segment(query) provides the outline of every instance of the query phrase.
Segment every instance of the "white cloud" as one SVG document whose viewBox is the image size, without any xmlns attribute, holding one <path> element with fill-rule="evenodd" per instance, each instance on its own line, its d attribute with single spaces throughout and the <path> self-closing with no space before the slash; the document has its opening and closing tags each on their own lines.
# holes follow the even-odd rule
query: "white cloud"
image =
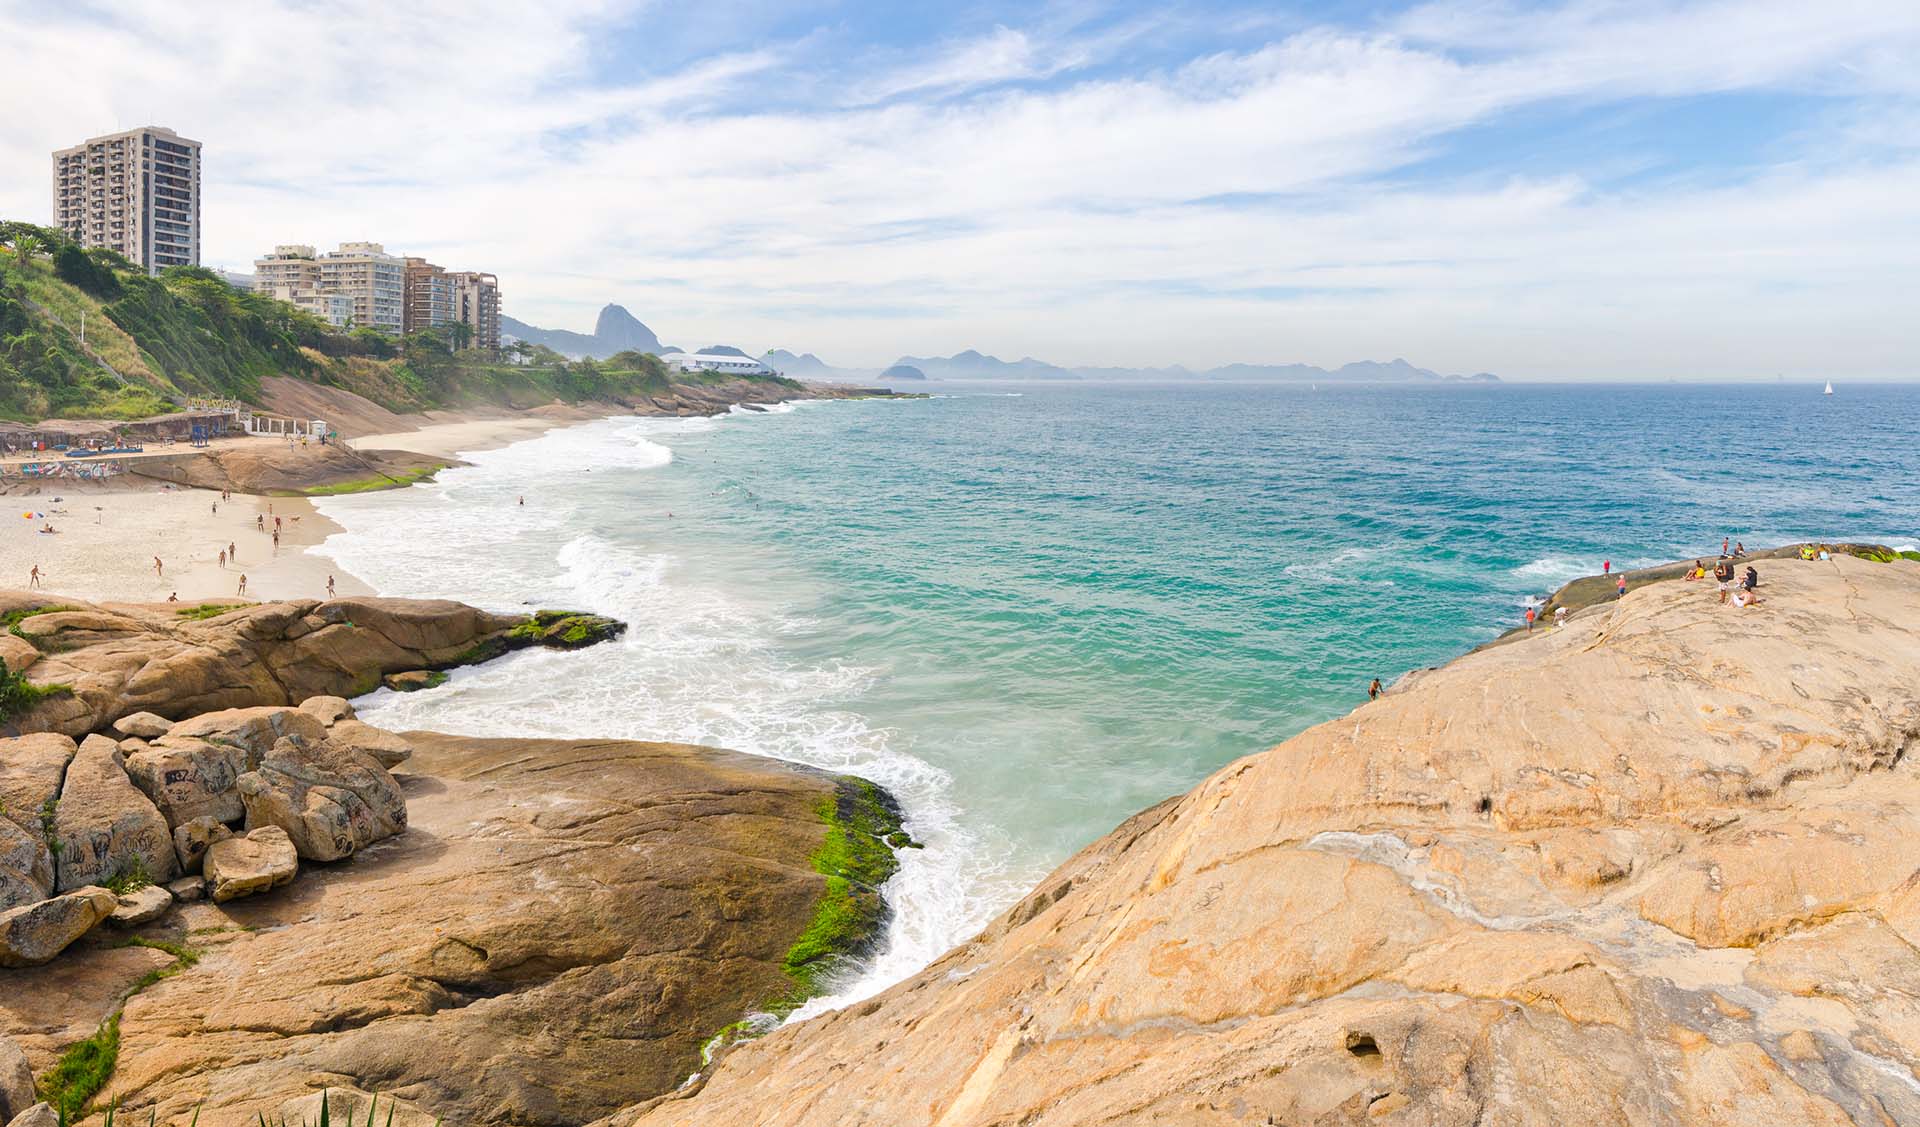
<svg viewBox="0 0 1920 1127">
<path fill-rule="evenodd" d="M 1321 27 L 1165 70 L 1079 75 L 1149 30 L 998 29 L 862 75 L 832 100 L 776 110 L 784 90 L 833 86 L 822 44 L 770 44 L 662 68 L 607 56 L 608 35 L 644 16 L 628 4 L 424 4 L 122 6 L 109 19 L 0 0 L 0 37 L 29 45 L 0 76 L 0 215 L 45 216 L 46 151 L 116 125 L 161 121 L 208 143 L 207 257 L 238 265 L 275 242 L 383 238 L 395 248 L 502 274 L 510 312 L 534 322 L 584 327 L 600 303 L 619 299 L 676 343 L 803 347 L 847 364 L 973 346 L 1073 363 L 1156 364 L 1406 355 L 1432 367 L 1558 376 L 1793 370 L 1788 361 L 1891 374 L 1920 352 L 1920 333 L 1889 296 L 1920 254 L 1920 172 L 1885 133 L 1915 119 L 1909 67 L 1920 45 L 1920 6 L 1898 4 L 1579 2 L 1543 10 L 1474 3 L 1429 4 L 1372 33 Z M 1800 137 L 1794 163 L 1633 190 L 1484 169 L 1469 182 L 1424 182 L 1399 171 L 1460 131 L 1542 103 L 1666 97 L 1744 90 L 1801 90 L 1887 110 L 1832 138 Z M 69 80 L 79 56 L 92 80 Z"/>
</svg>

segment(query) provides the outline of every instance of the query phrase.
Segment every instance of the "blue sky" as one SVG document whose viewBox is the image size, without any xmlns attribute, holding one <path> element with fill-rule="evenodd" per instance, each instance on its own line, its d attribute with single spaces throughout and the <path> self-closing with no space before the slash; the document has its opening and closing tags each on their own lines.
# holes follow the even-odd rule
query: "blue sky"
<svg viewBox="0 0 1920 1127">
<path fill-rule="evenodd" d="M 675 344 L 795 348 L 852 366 L 964 348 L 1092 366 L 1342 361 L 1403 355 L 1428 367 L 1530 378 L 1916 377 L 1920 366 L 1920 5 L 1908 0 L 1609 0 L 1314 4 L 663 2 L 564 0 L 536 7 L 499 0 L 62 4 L 0 0 L 0 36 L 15 45 L 0 79 L 0 215 L 47 218 L 47 152 L 88 135 L 151 120 L 206 143 L 206 258 L 241 267 L 276 243 L 363 239 L 501 276 L 509 313 L 540 325 L 587 329 L 601 303 L 618 300 Z"/>
</svg>

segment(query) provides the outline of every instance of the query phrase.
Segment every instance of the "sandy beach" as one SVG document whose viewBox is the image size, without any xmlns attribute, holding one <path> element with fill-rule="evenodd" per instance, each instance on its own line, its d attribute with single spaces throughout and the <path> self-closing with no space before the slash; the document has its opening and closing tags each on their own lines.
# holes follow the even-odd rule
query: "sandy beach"
<svg viewBox="0 0 1920 1127">
<path fill-rule="evenodd" d="M 154 482 L 111 490 L 47 489 L 35 494 L 0 496 L 0 586 L 26 588 L 36 565 L 45 591 L 93 600 L 158 603 L 175 594 L 183 602 L 215 600 L 239 601 L 239 579 L 247 576 L 246 599 L 323 598 L 331 575 L 338 595 L 375 593 L 368 585 L 310 550 L 340 528 L 304 498 L 233 495 L 223 502 L 215 491 L 170 487 Z M 404 449 L 439 457 L 501 447 L 580 420 L 530 415 L 518 417 L 434 424 L 415 431 L 364 436 L 351 444 L 364 449 Z M 231 544 L 237 556 L 222 566 L 219 554 Z M 271 534 L 277 520 L 281 535 L 276 547 Z M 52 535 L 38 531 L 49 523 L 58 531 Z"/>
</svg>

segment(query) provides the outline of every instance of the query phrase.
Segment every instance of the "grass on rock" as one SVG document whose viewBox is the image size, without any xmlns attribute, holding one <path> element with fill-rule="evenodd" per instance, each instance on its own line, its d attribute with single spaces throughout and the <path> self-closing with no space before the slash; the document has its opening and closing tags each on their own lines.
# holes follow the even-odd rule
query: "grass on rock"
<svg viewBox="0 0 1920 1127">
<path fill-rule="evenodd" d="M 38 1089 L 41 1099 L 52 1105 L 62 1124 L 73 1123 L 82 1118 L 89 1103 L 105 1086 L 114 1070 L 120 1045 L 120 1014 L 117 1009 L 87 1038 L 69 1047 L 39 1081 Z"/>
</svg>

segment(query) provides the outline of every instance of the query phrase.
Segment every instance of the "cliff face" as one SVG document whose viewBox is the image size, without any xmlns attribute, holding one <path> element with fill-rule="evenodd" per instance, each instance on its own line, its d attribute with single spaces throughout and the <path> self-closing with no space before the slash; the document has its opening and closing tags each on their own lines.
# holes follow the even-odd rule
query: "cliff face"
<svg viewBox="0 0 1920 1127">
<path fill-rule="evenodd" d="M 1266 752 L 1229 765 L 1186 795 L 1142 813 L 1073 859 L 983 933 L 879 998 L 734 1049 L 703 1086 L 619 1113 L 615 1124 L 1053 1125 L 1120 1124 L 1765 1124 L 1920 1123 L 1920 653 L 1920 565 L 1839 558 L 1829 563 L 1771 562 L 1759 607 L 1721 606 L 1710 584 L 1665 581 L 1576 613 L 1564 628 L 1472 654 Z"/>
</svg>

